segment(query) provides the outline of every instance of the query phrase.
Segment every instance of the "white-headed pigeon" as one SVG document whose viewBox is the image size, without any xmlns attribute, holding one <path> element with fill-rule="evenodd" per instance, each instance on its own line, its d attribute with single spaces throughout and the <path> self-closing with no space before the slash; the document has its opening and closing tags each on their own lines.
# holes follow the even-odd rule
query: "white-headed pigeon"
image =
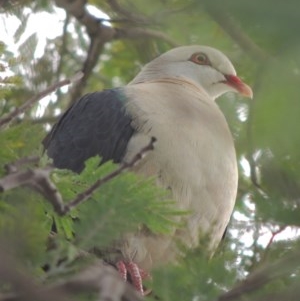
<svg viewBox="0 0 300 301">
<path fill-rule="evenodd" d="M 177 255 L 175 241 L 181 241 L 188 247 L 198 246 L 200 234 L 209 237 L 209 252 L 213 252 L 222 237 L 230 218 L 236 198 L 238 177 L 236 156 L 233 140 L 226 121 L 214 99 L 227 92 L 236 92 L 247 97 L 252 97 L 252 90 L 236 76 L 236 72 L 232 64 L 224 54 L 211 47 L 194 45 L 175 48 L 163 54 L 144 66 L 140 73 L 126 86 L 85 95 L 67 110 L 45 139 L 44 144 L 48 154 L 56 167 L 69 169 L 79 173 L 84 169 L 86 160 L 99 154 L 103 163 L 109 160 L 119 163 L 129 160 L 150 142 L 151 137 L 157 138 L 153 149 L 135 168 L 135 172 L 148 176 L 156 176 L 158 185 L 167 188 L 180 209 L 191 212 L 186 219 L 186 227 L 174 230 L 173 238 L 161 235 L 139 232 L 126 235 L 121 248 L 122 257 L 116 264 L 125 278 L 126 272 L 130 273 L 135 286 L 142 292 L 141 275 L 140 271 L 150 271 L 153 267 L 175 259 Z"/>
</svg>

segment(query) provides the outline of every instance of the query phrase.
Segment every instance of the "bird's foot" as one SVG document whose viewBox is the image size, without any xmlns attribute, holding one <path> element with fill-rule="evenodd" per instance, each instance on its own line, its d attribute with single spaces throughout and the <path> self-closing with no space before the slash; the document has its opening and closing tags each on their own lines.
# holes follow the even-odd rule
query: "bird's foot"
<svg viewBox="0 0 300 301">
<path fill-rule="evenodd" d="M 150 275 L 145 271 L 139 268 L 137 264 L 131 261 L 128 262 L 120 261 L 116 264 L 118 271 L 122 278 L 126 281 L 128 280 L 128 275 L 130 276 L 131 282 L 132 284 L 139 293 L 144 296 L 148 293 L 144 291 L 143 284 L 143 279 L 150 277 Z"/>
</svg>

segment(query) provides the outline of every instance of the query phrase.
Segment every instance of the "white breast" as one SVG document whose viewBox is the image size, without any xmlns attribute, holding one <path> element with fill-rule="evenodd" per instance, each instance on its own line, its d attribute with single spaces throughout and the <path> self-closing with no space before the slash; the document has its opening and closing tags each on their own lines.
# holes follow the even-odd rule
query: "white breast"
<svg viewBox="0 0 300 301">
<path fill-rule="evenodd" d="M 210 236 L 210 248 L 214 249 L 221 239 L 229 220 L 235 202 L 237 187 L 237 168 L 235 151 L 233 141 L 225 119 L 215 102 L 210 99 L 207 94 L 189 83 L 168 81 L 159 83 L 144 83 L 128 86 L 127 95 L 130 100 L 127 105 L 127 110 L 133 118 L 133 124 L 139 133 L 132 138 L 128 146 L 126 161 L 148 143 L 151 136 L 156 137 L 155 150 L 147 155 L 146 159 L 137 167 L 137 171 L 146 175 L 157 175 L 159 184 L 170 189 L 179 207 L 184 210 L 190 210 L 191 214 L 187 216 L 186 227 L 175 231 L 175 236 L 191 247 L 196 246 L 201 234 Z M 137 236 L 132 236 L 130 239 L 136 254 L 135 262 L 148 269 L 160 261 L 164 261 L 174 253 L 174 246 L 171 240 L 160 236 L 145 236 L 140 233 L 136 244 Z M 135 95 L 143 95 L 142 100 Z"/>
</svg>

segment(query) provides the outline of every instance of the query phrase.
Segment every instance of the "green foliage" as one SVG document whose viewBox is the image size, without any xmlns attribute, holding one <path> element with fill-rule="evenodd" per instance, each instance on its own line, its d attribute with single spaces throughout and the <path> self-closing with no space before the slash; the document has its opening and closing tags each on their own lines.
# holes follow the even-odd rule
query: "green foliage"
<svg viewBox="0 0 300 301">
<path fill-rule="evenodd" d="M 38 155 L 40 151 L 40 143 L 42 138 L 44 134 L 42 129 L 40 125 L 29 125 L 24 122 L 4 130 L 0 134 L 0 141 L 4 142 L 0 148 L 0 164 L 1 168 L 0 173 L 2 176 L 4 171 L 3 168 L 5 164 L 10 163 L 16 160 L 21 157 L 32 155 Z"/>
<path fill-rule="evenodd" d="M 76 240 L 80 247 L 87 250 L 93 247 L 97 247 L 101 248 L 108 247 L 110 243 L 118 238 L 123 234 L 135 230 L 142 224 L 155 233 L 167 234 L 175 224 L 174 217 L 184 213 L 175 209 L 173 202 L 168 201 L 166 192 L 159 189 L 155 186 L 153 179 L 142 179 L 131 172 L 126 172 L 111 180 L 93 194 L 92 198 L 78 207 L 74 216 L 80 219 L 74 221 L 74 233 L 76 233 Z M 68 173 L 59 171 L 54 174 L 53 178 L 57 185 L 65 200 L 70 200 L 89 187 L 97 180 L 102 178 L 117 168 L 115 164 L 107 163 L 99 168 L 99 158 L 92 158 L 86 162 L 86 167 L 83 173 L 79 175 L 71 175 Z"/>
<path fill-rule="evenodd" d="M 191 0 L 145 1 L 121 0 L 117 1 L 125 10 L 119 13 L 109 5 L 109 1 L 92 0 L 89 4 L 97 7 L 113 18 L 111 25 L 121 31 L 128 28 L 157 31 L 169 36 L 179 44 L 206 44 L 220 49 L 230 57 L 241 77 L 254 88 L 254 100 L 245 100 L 228 94 L 217 101 L 228 120 L 236 144 L 238 161 L 250 163 L 247 169 L 240 165 L 239 190 L 235 213 L 229 228 L 225 246 L 210 260 L 203 253 L 203 246 L 195 250 L 181 250 L 185 255 L 174 265 L 160 267 L 153 272 L 153 292 L 163 300 L 216 300 L 220 294 L 232 288 L 236 283 L 264 266 L 272 265 L 299 248 L 298 237 L 275 236 L 275 241 L 269 245 L 270 233 L 284 228 L 299 230 L 300 161 L 299 154 L 300 143 L 299 126 L 299 89 L 300 5 L 298 0 L 281 1 L 251 0 L 201 1 Z M 187 213 L 178 211 L 166 193 L 154 187 L 154 179 L 143 179 L 129 172 L 125 172 L 102 186 L 85 202 L 63 217 L 58 216 L 43 196 L 27 187 L 21 187 L 0 194 L 0 251 L 5 247 L 21 265 L 26 266 L 37 282 L 50 283 L 80 271 L 90 259 L 78 259 L 81 251 L 97 247 L 101 249 L 108 247 L 125 233 L 139 230 L 142 224 L 155 233 L 167 234 L 171 227 L 178 224 L 177 217 Z M 42 38 L 37 32 L 27 33 L 31 15 L 46 11 L 57 16 L 57 8 L 50 1 L 30 1 L 16 2 L 4 1 L 0 11 L 1 27 L 11 17 L 16 18 L 15 31 L 8 29 L 12 42 L 0 37 L 0 118 L 52 83 L 63 78 L 68 78 L 83 67 L 89 47 L 89 38 L 83 25 L 70 15 L 56 23 L 63 28 L 62 35 L 47 37 L 43 55 L 37 58 L 35 54 Z M 144 63 L 172 46 L 163 38 L 150 38 L 146 36 L 114 40 L 106 44 L 83 91 L 90 92 L 125 84 L 131 80 Z M 45 108 L 41 101 L 0 132 L 0 180 L 7 175 L 4 165 L 24 157 L 41 154 L 41 141 L 57 116 L 68 107 L 71 88 L 59 90 Z M 292 264 L 279 265 L 278 270 L 270 269 L 268 277 L 278 277 L 249 296 L 242 296 L 243 300 L 272 300 L 277 296 L 277 300 L 299 300 L 300 291 L 295 288 L 299 277 L 299 262 L 294 257 Z M 81 175 L 55 170 L 50 176 L 67 204 L 96 181 L 118 167 L 109 162 L 98 168 L 99 157 L 87 161 L 87 167 Z M 37 106 L 44 112 L 37 116 Z M 21 170 L 34 166 L 26 164 Z M 82 300 L 91 300 L 82 295 Z M 128 16 L 139 17 L 131 20 Z"/>
<path fill-rule="evenodd" d="M 168 266 L 167 268 L 161 268 L 154 271 L 153 280 L 153 289 L 158 296 L 167 301 L 170 300 L 190 300 L 196 298 L 202 301 L 207 300 L 213 300 L 223 292 L 230 288 L 234 283 L 237 277 L 236 270 L 232 268 L 236 259 L 233 253 L 224 248 L 217 253 L 212 260 L 205 255 L 205 245 L 203 245 L 194 250 L 184 250 L 185 256 L 179 260 L 177 264 Z"/>
<path fill-rule="evenodd" d="M 26 263 L 33 273 L 38 273 L 45 258 L 46 244 L 52 223 L 50 218 L 45 215 L 45 206 L 40 197 L 28 189 L 17 189 L 1 195 L 0 204 L 0 237 L 1 245 L 5 244 L 5 245 L 13 255 L 21 261 Z"/>
<path fill-rule="evenodd" d="M 11 75 L 10 72 L 18 62 L 18 58 L 13 57 L 13 54 L 9 51 L 8 51 L 6 46 L 3 41 L 0 40 L 0 111 L 5 112 L 5 107 L 6 103 L 3 99 L 9 95 L 14 87 L 16 87 L 20 86 L 23 82 L 20 76 L 16 75 Z"/>
</svg>

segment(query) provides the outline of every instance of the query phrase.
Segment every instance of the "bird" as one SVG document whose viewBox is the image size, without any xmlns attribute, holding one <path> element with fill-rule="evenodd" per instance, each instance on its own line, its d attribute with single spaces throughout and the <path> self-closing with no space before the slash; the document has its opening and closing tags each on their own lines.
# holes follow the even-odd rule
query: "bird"
<svg viewBox="0 0 300 301">
<path fill-rule="evenodd" d="M 252 98 L 253 94 L 252 89 L 238 77 L 234 67 L 228 58 L 220 51 L 212 47 L 199 45 L 189 45 L 174 48 L 160 55 L 145 65 L 132 81 L 125 86 L 91 93 L 84 95 L 67 110 L 44 139 L 43 144 L 48 156 L 52 159 L 55 167 L 80 173 L 85 167 L 85 161 L 91 157 L 100 156 L 100 165 L 110 160 L 116 163 L 129 162 L 154 136 L 156 140 L 153 151 L 149 152 L 134 168 L 135 173 L 148 177 L 155 177 L 157 185 L 168 190 L 178 209 L 190 212 L 185 218 L 183 226 L 174 230 L 169 237 L 141 231 L 126 234 L 121 241 L 120 246 L 121 259 L 115 264 L 125 280 L 130 274 L 133 284 L 143 294 L 142 282 L 144 275 L 156 267 L 167 262 L 176 261 L 179 255 L 175 241 L 180 241 L 189 248 L 196 248 L 203 234 L 207 235 L 208 245 L 207 252 L 212 254 L 221 240 L 232 214 L 237 194 L 238 180 L 237 161 L 233 138 L 224 115 L 215 101 L 220 96 L 228 92 L 238 93 L 245 97 Z"/>
</svg>

